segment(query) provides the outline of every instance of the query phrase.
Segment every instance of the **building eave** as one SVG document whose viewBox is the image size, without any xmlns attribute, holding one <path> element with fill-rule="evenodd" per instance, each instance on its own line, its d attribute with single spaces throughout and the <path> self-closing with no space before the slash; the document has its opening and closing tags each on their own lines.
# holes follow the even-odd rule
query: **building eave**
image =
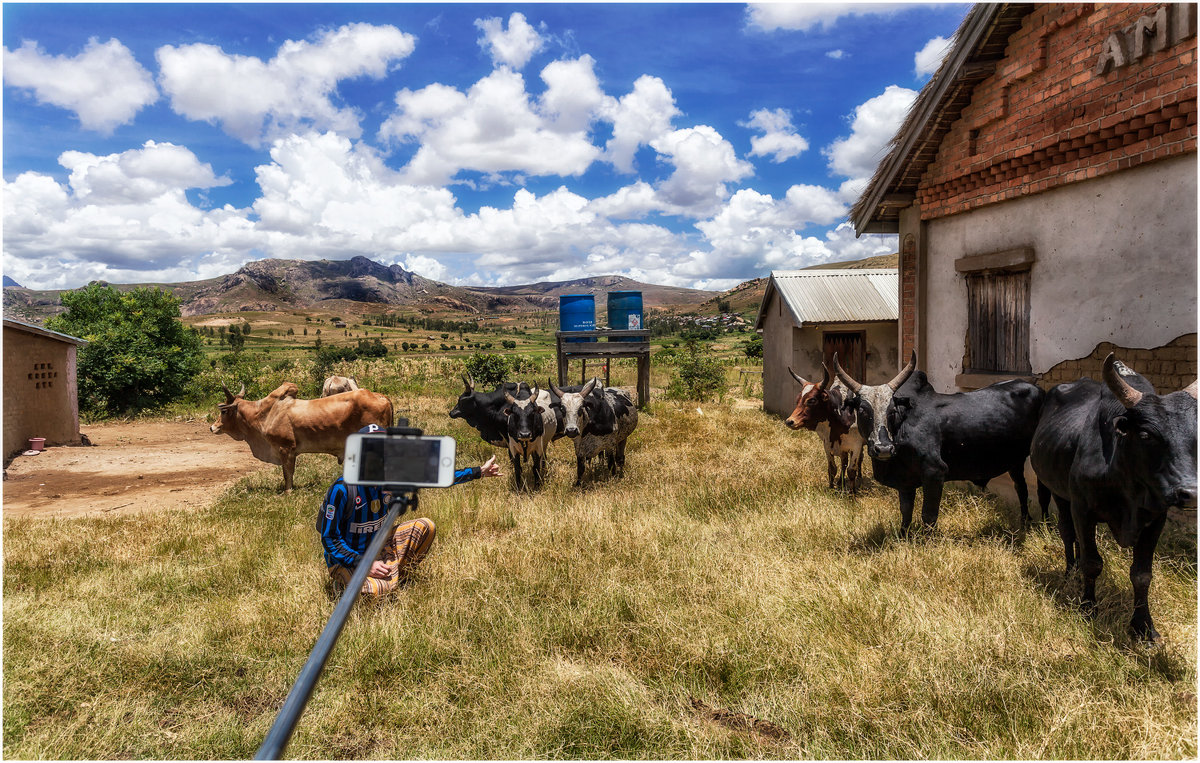
<svg viewBox="0 0 1200 763">
<path fill-rule="evenodd" d="M 961 114 L 975 86 L 994 73 L 996 65 L 1003 57 L 1004 44 L 1026 15 L 1032 11 L 1033 3 L 979 3 L 971 9 L 956 34 L 954 46 L 930 81 L 923 88 L 893 141 L 891 150 L 877 168 L 868 185 L 850 212 L 850 219 L 858 237 L 865 233 L 896 233 L 899 229 L 899 212 L 915 200 L 917 186 L 926 167 L 935 159 L 941 140 Z"/>
</svg>

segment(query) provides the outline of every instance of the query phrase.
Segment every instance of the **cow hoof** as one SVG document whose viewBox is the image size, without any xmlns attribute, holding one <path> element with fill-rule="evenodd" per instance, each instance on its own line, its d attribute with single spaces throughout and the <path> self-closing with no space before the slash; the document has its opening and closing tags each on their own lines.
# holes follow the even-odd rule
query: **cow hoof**
<svg viewBox="0 0 1200 763">
<path fill-rule="evenodd" d="M 1152 647 L 1160 645 L 1161 641 L 1161 636 L 1152 625 L 1148 625 L 1134 621 L 1131 622 L 1128 630 L 1132 638 L 1143 646 Z"/>
</svg>

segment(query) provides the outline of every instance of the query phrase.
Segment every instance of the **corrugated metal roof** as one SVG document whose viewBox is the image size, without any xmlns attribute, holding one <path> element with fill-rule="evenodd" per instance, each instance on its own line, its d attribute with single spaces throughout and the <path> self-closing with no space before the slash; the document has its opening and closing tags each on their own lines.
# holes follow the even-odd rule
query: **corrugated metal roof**
<svg viewBox="0 0 1200 763">
<path fill-rule="evenodd" d="M 865 269 L 861 270 L 804 270 L 772 271 L 755 328 L 761 328 L 767 304 L 773 291 L 777 292 L 791 313 L 797 326 L 833 323 L 848 323 L 897 320 L 899 312 L 898 273 L 897 269 Z"/>
<path fill-rule="evenodd" d="M 3 318 L 3 326 L 10 328 L 81 346 L 88 344 L 87 340 L 65 334 L 47 329 L 45 327 L 10 318 Z"/>
</svg>

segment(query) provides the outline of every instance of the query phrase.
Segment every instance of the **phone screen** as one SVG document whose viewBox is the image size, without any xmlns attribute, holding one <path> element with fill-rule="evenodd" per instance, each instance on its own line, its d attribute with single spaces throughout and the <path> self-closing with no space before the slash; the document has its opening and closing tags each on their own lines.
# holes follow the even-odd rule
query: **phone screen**
<svg viewBox="0 0 1200 763">
<path fill-rule="evenodd" d="M 420 439 L 405 437 L 362 437 L 359 476 L 360 482 L 426 485 L 438 484 L 439 466 L 441 454 L 441 441 L 437 439 Z"/>
</svg>

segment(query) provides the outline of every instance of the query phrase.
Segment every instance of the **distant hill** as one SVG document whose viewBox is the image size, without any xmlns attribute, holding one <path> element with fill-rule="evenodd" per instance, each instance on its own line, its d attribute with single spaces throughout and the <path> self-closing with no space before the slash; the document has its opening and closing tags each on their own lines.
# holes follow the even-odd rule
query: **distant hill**
<svg viewBox="0 0 1200 763">
<path fill-rule="evenodd" d="M 20 284 L 5 274 L 2 278 L 2 287 L 6 288 L 10 287 L 21 288 Z"/>
<path fill-rule="evenodd" d="M 717 301 L 722 300 L 729 302 L 730 312 L 744 314 L 757 314 L 764 296 L 769 276 L 746 281 L 705 301 L 700 307 L 700 313 L 717 312 Z M 857 260 L 822 264 L 805 268 L 818 270 L 831 269 L 863 269 L 898 268 L 899 254 L 894 253 Z"/>
<path fill-rule="evenodd" d="M 352 314 L 378 310 L 378 306 L 419 308 L 422 312 L 451 312 L 463 314 L 499 314 L 557 309 L 560 294 L 589 293 L 600 294 L 612 290 L 641 290 L 644 306 L 648 308 L 696 304 L 709 298 L 714 292 L 641 283 L 621 276 L 601 276 L 565 281 L 505 287 L 458 287 L 434 281 L 408 271 L 398 265 L 386 266 L 360 256 L 344 261 L 319 260 L 315 261 L 269 259 L 248 263 L 231 275 L 191 282 L 113 285 L 123 291 L 142 286 L 172 289 L 185 316 L 248 311 L 319 309 Z M 36 290 L 13 288 L 4 290 L 4 315 L 37 322 L 62 311 L 58 290 Z M 599 299 L 596 307 L 604 309 Z"/>
</svg>

